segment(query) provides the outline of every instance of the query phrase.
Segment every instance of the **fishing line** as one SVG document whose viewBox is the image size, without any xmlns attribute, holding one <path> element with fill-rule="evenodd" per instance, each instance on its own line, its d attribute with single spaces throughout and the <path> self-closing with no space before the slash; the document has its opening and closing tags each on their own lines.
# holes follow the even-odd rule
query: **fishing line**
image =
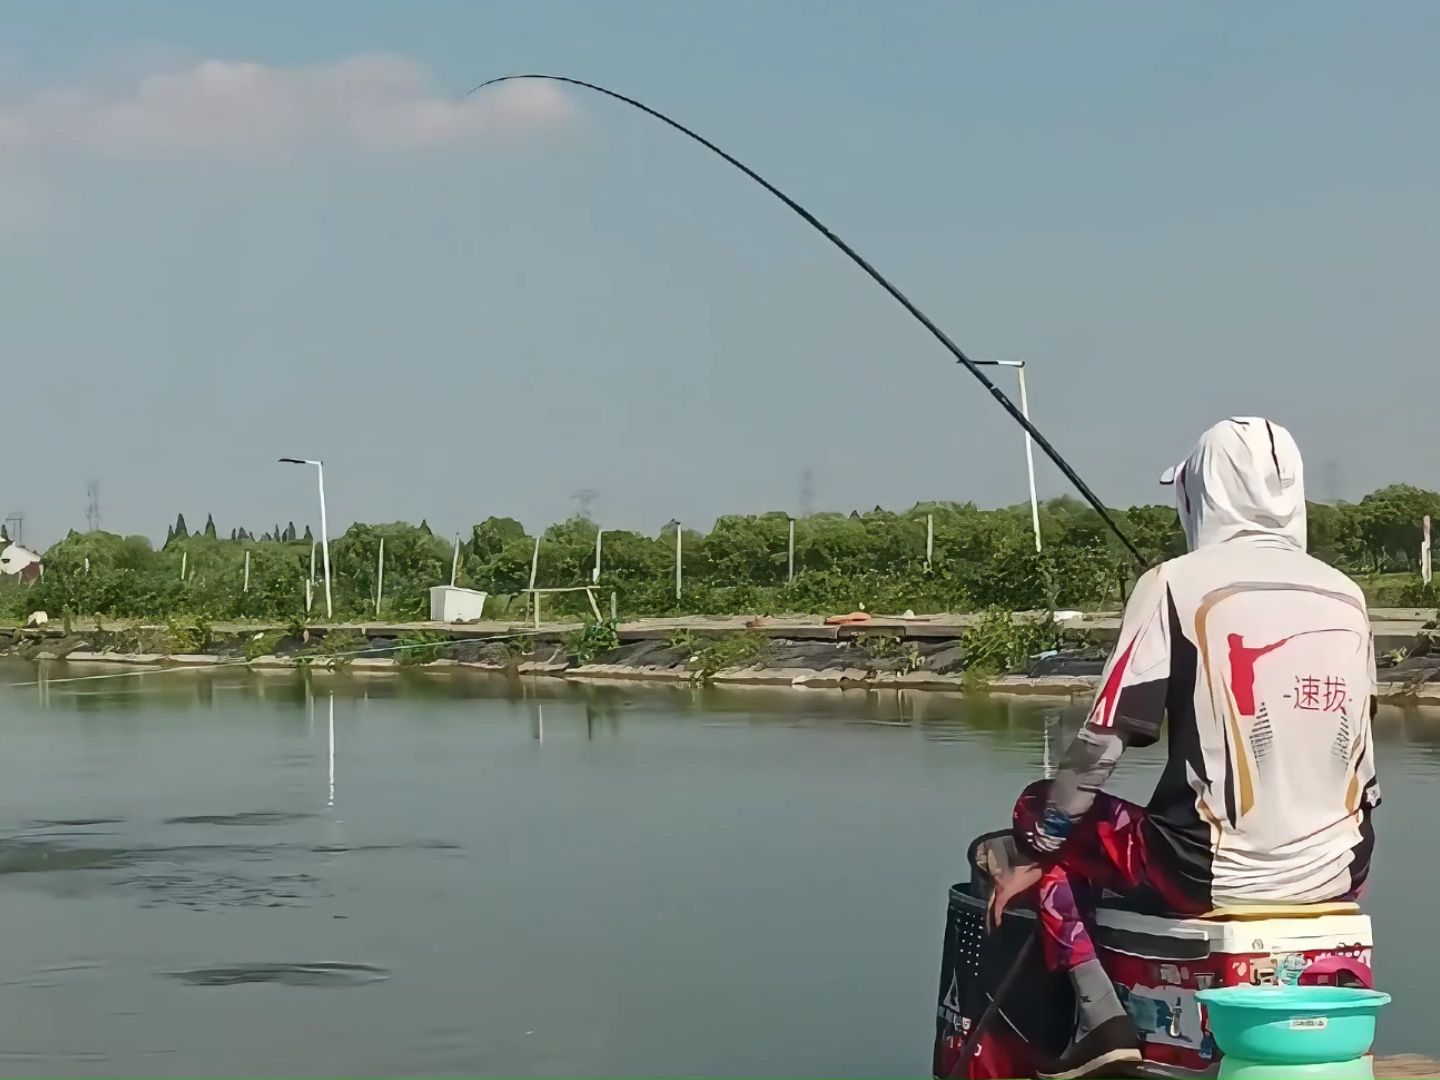
<svg viewBox="0 0 1440 1080">
<path fill-rule="evenodd" d="M 974 376 L 1010 416 L 1022 427 L 1096 512 L 1143 569 L 1149 564 L 1093 491 L 1039 430 L 992 380 L 926 315 L 904 294 L 845 241 L 819 221 L 810 211 L 755 171 L 701 135 L 661 112 L 637 100 L 596 84 L 561 75 L 527 73 L 502 76 L 485 81 L 471 89 L 467 97 L 488 87 L 511 81 L 534 80 L 557 82 L 591 90 L 631 106 L 661 121 L 709 150 L 753 180 L 787 206 L 838 248 L 920 322 L 949 353 Z"/>
</svg>

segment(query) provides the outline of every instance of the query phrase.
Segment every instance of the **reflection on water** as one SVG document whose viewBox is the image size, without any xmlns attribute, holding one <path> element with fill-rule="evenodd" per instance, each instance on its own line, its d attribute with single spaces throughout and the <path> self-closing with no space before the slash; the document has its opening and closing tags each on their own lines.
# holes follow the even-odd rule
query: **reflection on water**
<svg viewBox="0 0 1440 1080">
<path fill-rule="evenodd" d="M 0 727 L 6 750 L 0 796 L 0 901 L 9 933 L 0 997 L 0 1061 L 28 1074 L 96 1074 L 925 1075 L 945 896 L 972 834 L 1003 823 L 1018 787 L 1055 767 L 1084 707 L 1052 699 L 986 699 L 939 693 L 569 684 L 462 675 L 196 671 L 63 682 L 113 670 L 55 666 L 37 688 L 30 666 L 0 664 Z M 1430 965 L 1440 960 L 1415 890 L 1440 850 L 1432 820 L 1440 762 L 1440 714 L 1386 709 L 1378 729 L 1385 803 L 1369 907 L 1377 919 L 1379 975 L 1396 996 L 1381 1039 L 1397 1050 L 1440 1051 L 1425 1005 Z M 1144 798 L 1162 751 L 1128 754 L 1116 776 L 1122 794 Z"/>
<path fill-rule="evenodd" d="M 220 967 L 166 973 L 171 977 L 191 985 L 213 987 L 252 983 L 275 983 L 290 986 L 317 987 L 342 987 L 357 986 L 388 979 L 390 973 L 381 968 L 367 965 L 338 963 L 280 964 L 262 964 Z"/>
</svg>

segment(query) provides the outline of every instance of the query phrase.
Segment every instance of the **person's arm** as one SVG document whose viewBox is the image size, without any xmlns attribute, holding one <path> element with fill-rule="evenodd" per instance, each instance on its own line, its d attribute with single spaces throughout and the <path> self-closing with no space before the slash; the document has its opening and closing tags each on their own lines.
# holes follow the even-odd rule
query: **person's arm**
<svg viewBox="0 0 1440 1080">
<path fill-rule="evenodd" d="M 1140 578 L 1123 615 L 1119 639 L 1105 667 L 1099 691 L 1086 722 L 1065 753 L 1050 789 L 1045 810 L 1024 839 L 1036 854 L 1049 857 L 1060 850 L 1077 820 L 1087 813 L 1124 750 L 1131 746 L 1147 746 L 1157 742 L 1164 714 L 1170 669 L 1170 602 L 1162 568 L 1156 568 Z"/>
</svg>

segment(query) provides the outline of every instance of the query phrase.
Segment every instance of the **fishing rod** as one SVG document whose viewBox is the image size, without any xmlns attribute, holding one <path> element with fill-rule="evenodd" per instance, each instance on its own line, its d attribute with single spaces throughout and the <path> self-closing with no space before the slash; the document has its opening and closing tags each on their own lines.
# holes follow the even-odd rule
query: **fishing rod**
<svg viewBox="0 0 1440 1080">
<path fill-rule="evenodd" d="M 501 83 L 524 80 L 550 81 L 585 88 L 629 105 L 657 119 L 703 146 L 746 175 L 782 202 L 839 249 L 897 301 L 912 316 L 962 365 L 973 375 L 1011 417 L 1022 427 L 1096 512 L 1143 569 L 1148 567 L 1148 562 L 1087 484 L 1041 432 L 1008 397 L 954 341 L 904 294 L 843 239 L 827 227 L 807 209 L 758 173 L 698 133 L 663 113 L 635 99 L 593 83 L 562 75 L 528 73 L 503 76 L 484 81 L 469 91 L 468 96 Z"/>
</svg>

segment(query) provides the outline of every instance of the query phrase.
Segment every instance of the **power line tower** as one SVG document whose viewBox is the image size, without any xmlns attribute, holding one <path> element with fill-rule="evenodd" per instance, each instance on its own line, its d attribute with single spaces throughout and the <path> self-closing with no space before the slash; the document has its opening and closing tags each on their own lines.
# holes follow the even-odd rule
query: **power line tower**
<svg viewBox="0 0 1440 1080">
<path fill-rule="evenodd" d="M 585 488 L 575 492 L 571 497 L 576 503 L 576 513 L 579 518 L 586 521 L 593 521 L 593 507 L 600 494 L 596 489 Z"/>
<path fill-rule="evenodd" d="M 87 504 L 86 513 L 87 529 L 88 533 L 98 531 L 100 527 L 100 512 L 99 489 L 98 481 L 92 480 L 86 484 Z"/>
<path fill-rule="evenodd" d="M 1321 464 L 1321 481 L 1320 490 L 1321 500 L 1332 505 L 1339 501 L 1341 497 L 1340 492 L 1341 484 L 1339 463 L 1334 459 L 1324 459 Z"/>
<path fill-rule="evenodd" d="M 815 511 L 816 489 L 815 473 L 813 467 L 806 467 L 802 472 L 800 480 L 799 500 L 800 517 L 811 517 Z"/>
</svg>

